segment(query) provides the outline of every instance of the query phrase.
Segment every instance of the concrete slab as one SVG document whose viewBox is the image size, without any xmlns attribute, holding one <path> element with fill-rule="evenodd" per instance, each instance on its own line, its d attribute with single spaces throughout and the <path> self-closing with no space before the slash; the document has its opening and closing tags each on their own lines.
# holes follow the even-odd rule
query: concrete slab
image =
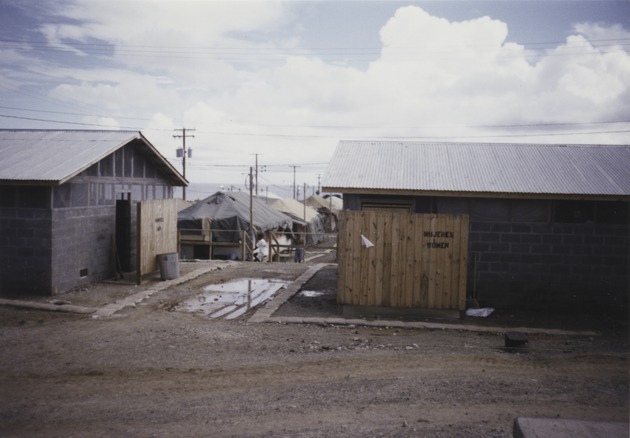
<svg viewBox="0 0 630 438">
<path fill-rule="evenodd" d="M 514 422 L 513 433 L 513 438 L 547 438 L 551 437 L 556 438 L 627 438 L 629 435 L 629 424 L 622 422 L 605 422 L 567 419 L 547 418 L 517 417 Z"/>
</svg>

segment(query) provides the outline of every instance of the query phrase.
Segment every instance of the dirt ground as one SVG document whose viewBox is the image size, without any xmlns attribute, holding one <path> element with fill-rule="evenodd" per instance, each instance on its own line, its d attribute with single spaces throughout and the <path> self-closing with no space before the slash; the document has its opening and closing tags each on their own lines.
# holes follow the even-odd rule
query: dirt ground
<svg viewBox="0 0 630 438">
<path fill-rule="evenodd" d="M 510 437 L 516 416 L 543 417 L 629 422 L 629 350 L 627 318 L 519 314 L 498 311 L 484 320 L 436 320 L 431 322 L 481 326 L 487 331 L 450 328 L 412 329 L 380 319 L 375 315 L 365 315 L 366 324 L 332 324 L 323 320 L 306 325 L 277 322 L 252 323 L 249 317 L 272 302 L 231 321 L 176 310 L 179 302 L 197 295 L 204 286 L 240 278 L 266 278 L 293 281 L 314 264 L 332 261 L 325 256 L 306 263 L 198 262 L 181 264 L 181 275 L 212 265 L 214 270 L 190 280 L 152 293 L 134 306 L 127 306 L 106 319 L 90 315 L 0 306 L 0 436 L 7 437 L 403 437 Z M 293 297 L 279 307 L 273 317 L 343 317 L 335 301 L 336 265 L 322 267 Z M 156 279 L 143 286 L 103 283 L 54 298 L 74 305 L 98 308 L 160 283 Z M 579 330 L 581 334 L 530 333 L 528 346 L 514 351 L 505 349 L 505 331 L 514 326 Z"/>
</svg>

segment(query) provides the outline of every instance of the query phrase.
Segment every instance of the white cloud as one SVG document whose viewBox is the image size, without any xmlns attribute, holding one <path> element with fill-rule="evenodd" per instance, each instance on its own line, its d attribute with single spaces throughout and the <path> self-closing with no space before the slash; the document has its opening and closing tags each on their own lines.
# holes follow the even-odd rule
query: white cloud
<svg viewBox="0 0 630 438">
<path fill-rule="evenodd" d="M 388 112 L 389 118 L 411 121 L 415 115 L 420 124 L 465 125 L 488 125 L 514 122 L 525 123 L 561 121 L 568 122 L 593 120 L 610 105 L 616 106 L 630 83 L 627 64 L 630 60 L 627 53 L 619 50 L 609 53 L 594 48 L 582 37 L 570 37 L 565 44 L 549 52 L 536 62 L 524 47 L 514 44 L 506 44 L 507 28 L 504 23 L 484 17 L 462 22 L 452 22 L 434 17 L 416 7 L 400 8 L 394 17 L 382 28 L 383 56 L 369 67 L 375 88 L 383 90 L 378 97 Z M 605 30 L 600 27 L 597 34 L 602 38 Z"/>
<path fill-rule="evenodd" d="M 217 61 L 247 60 L 253 52 L 261 48 L 274 48 L 257 37 L 257 32 L 266 32 L 281 24 L 286 17 L 288 6 L 281 2 L 246 1 L 168 1 L 152 0 L 108 1 L 78 0 L 59 11 L 60 15 L 79 23 L 75 25 L 68 24 L 48 25 L 41 30 L 49 34 L 62 34 L 73 40 L 84 42 L 98 40 L 112 45 L 116 59 L 128 66 L 146 68 L 165 68 L 171 71 L 188 70 L 192 67 L 216 66 Z"/>
<path fill-rule="evenodd" d="M 304 133 L 315 138 L 297 138 L 292 141 L 308 147 L 279 146 L 291 142 L 284 139 L 251 138 L 258 148 L 237 145 L 247 144 L 250 137 L 229 138 L 225 141 L 250 153 L 272 150 L 275 143 L 281 154 L 265 152 L 265 159 L 298 156 L 318 160 L 312 151 L 332 152 L 337 137 L 421 136 L 447 140 L 458 135 L 470 141 L 554 141 L 589 142 L 595 137 L 502 137 L 510 133 L 528 133 L 526 129 L 513 128 L 490 131 L 476 126 L 543 123 L 599 121 L 609 108 L 621 108 L 628 95 L 630 57 L 624 52 L 608 53 L 593 47 L 581 36 L 570 37 L 565 44 L 535 58 L 526 47 L 505 42 L 508 30 L 505 23 L 487 17 L 461 22 L 452 22 L 431 16 L 417 7 L 400 8 L 381 30 L 383 46 L 381 57 L 369 65 L 367 71 L 327 64 L 316 58 L 294 57 L 278 67 L 264 69 L 248 79 L 233 93 L 211 101 L 242 123 L 253 123 L 259 126 L 243 125 L 227 128 L 244 132 Z M 290 125 L 334 125 L 339 129 L 291 129 Z M 595 141 L 606 141 L 605 135 Z M 331 138 L 316 138 L 328 134 Z"/>
<path fill-rule="evenodd" d="M 60 69 L 53 72 L 64 82 L 54 88 L 51 92 L 51 96 L 61 101 L 71 101 L 102 108 L 103 111 L 125 115 L 132 109 L 136 111 L 151 112 L 158 110 L 167 102 L 177 102 L 179 97 L 176 91 L 169 82 L 160 77 L 120 70 L 101 69 L 89 71 L 78 69 Z"/>
<path fill-rule="evenodd" d="M 585 22 L 583 23 L 578 23 L 573 26 L 575 33 L 585 36 L 593 45 L 609 48 L 618 48 L 622 45 L 621 41 L 630 39 L 630 30 L 623 28 L 620 24 L 616 24 L 609 26 L 604 25 L 600 23 L 591 23 Z"/>
<path fill-rule="evenodd" d="M 30 70 L 56 82 L 50 95 L 57 100 L 99 108 L 109 119 L 102 122 L 108 126 L 141 125 L 146 136 L 168 158 L 179 164 L 173 157 L 182 140 L 173 138 L 174 130 L 184 127 L 197 129 L 188 144 L 194 151 L 188 178 L 238 184 L 258 153 L 260 164 L 285 164 L 265 173 L 267 180 L 286 183 L 294 178 L 289 164 L 301 165 L 300 172 L 308 183 L 314 185 L 325 167 L 307 164 L 327 162 L 339 138 L 418 137 L 440 140 L 554 142 L 619 142 L 620 136 L 506 137 L 502 135 L 534 133 L 543 128 L 490 129 L 482 126 L 518 124 L 592 122 L 627 118 L 630 105 L 630 56 L 620 45 L 609 43 L 629 36 L 621 26 L 584 23 L 575 26 L 575 35 L 546 52 L 536 52 L 522 45 L 506 42 L 509 31 L 507 23 L 486 16 L 458 22 L 435 17 L 415 5 L 398 9 L 380 28 L 381 54 L 365 68 L 329 63 L 315 56 L 282 48 L 299 48 L 300 37 L 289 33 L 295 29 L 300 2 L 160 1 L 107 2 L 82 0 L 60 10 L 58 15 L 72 20 L 41 27 L 55 47 L 71 46 L 94 61 L 94 65 L 33 64 Z M 95 42 L 106 42 L 108 50 L 95 55 Z M 124 117 L 139 117 L 138 123 Z"/>
<path fill-rule="evenodd" d="M 120 129 L 119 121 L 114 118 L 110 117 L 85 117 L 83 122 L 90 124 L 94 124 L 98 126 L 102 126 L 109 129 Z"/>
<path fill-rule="evenodd" d="M 287 8 L 286 4 L 279 2 L 249 1 L 216 1 L 212 0 L 180 1 L 143 0 L 111 1 L 77 0 L 64 6 L 59 11 L 59 15 L 76 21 L 82 24 L 74 26 L 73 38 L 85 41 L 91 38 L 95 38 L 124 45 L 143 44 L 153 46 L 177 46 L 178 42 L 210 43 L 230 32 L 252 32 L 275 24 L 282 19 Z M 67 25 L 62 27 L 66 29 L 72 26 Z"/>
<path fill-rule="evenodd" d="M 70 52 L 80 56 L 85 56 L 84 52 L 74 47 L 70 44 L 65 43 L 62 41 L 66 39 L 81 40 L 81 35 L 80 28 L 75 26 L 57 25 L 51 25 L 49 24 L 41 27 L 40 31 L 44 36 L 49 46 L 58 50 Z"/>
<path fill-rule="evenodd" d="M 630 56 L 624 51 L 611 52 L 595 48 L 583 36 L 570 36 L 565 43 L 550 51 L 546 55 L 536 66 L 535 74 L 528 90 L 535 99 L 525 106 L 530 118 L 551 121 L 599 121 L 602 115 L 609 114 L 609 109 L 627 106 L 627 97 L 630 81 Z"/>
</svg>

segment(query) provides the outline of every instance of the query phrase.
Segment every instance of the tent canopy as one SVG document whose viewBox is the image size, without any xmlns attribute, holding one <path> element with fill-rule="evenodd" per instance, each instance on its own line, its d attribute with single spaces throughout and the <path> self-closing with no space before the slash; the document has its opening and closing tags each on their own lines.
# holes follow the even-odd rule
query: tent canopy
<svg viewBox="0 0 630 438">
<path fill-rule="evenodd" d="M 242 232 L 250 229 L 250 199 L 249 194 L 241 192 L 223 192 L 219 191 L 183 210 L 178 213 L 178 227 L 184 234 L 186 230 L 203 230 L 205 220 L 213 234 L 213 241 L 224 242 L 239 242 Z M 263 232 L 273 230 L 286 229 L 290 230 L 295 222 L 302 223 L 266 205 L 255 197 L 252 202 L 253 227 L 255 232 Z"/>
<path fill-rule="evenodd" d="M 329 196 L 328 198 L 324 198 L 318 195 L 313 195 L 305 200 L 306 205 L 310 206 L 318 211 L 322 209 L 328 210 L 334 214 L 338 214 L 343 208 L 343 200 L 334 196 Z"/>
<path fill-rule="evenodd" d="M 273 208 L 295 218 L 305 219 L 307 223 L 306 230 L 308 234 L 306 240 L 308 244 L 313 244 L 318 243 L 321 239 L 321 234 L 325 232 L 325 219 L 317 210 L 298 201 L 293 199 L 280 199 L 271 204 Z"/>
<path fill-rule="evenodd" d="M 311 222 L 318 217 L 319 213 L 313 208 L 293 199 L 277 199 L 271 203 L 271 207 L 277 210 L 293 217 L 298 218 L 307 222 Z"/>
</svg>

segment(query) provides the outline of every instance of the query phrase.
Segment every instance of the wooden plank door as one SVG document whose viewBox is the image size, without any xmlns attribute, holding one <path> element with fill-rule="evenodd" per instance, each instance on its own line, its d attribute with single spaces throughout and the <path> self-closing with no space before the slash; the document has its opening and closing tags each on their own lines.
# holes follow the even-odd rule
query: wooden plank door
<svg viewBox="0 0 630 438">
<path fill-rule="evenodd" d="M 177 231 L 177 199 L 165 199 L 160 200 L 141 201 L 137 205 L 137 281 L 139 285 L 143 281 L 141 276 L 158 271 L 157 254 L 174 253 L 178 252 Z"/>
<path fill-rule="evenodd" d="M 339 272 L 338 289 L 338 300 L 340 304 L 429 309 L 465 310 L 469 217 L 465 215 L 429 215 L 382 211 L 341 211 L 338 247 Z"/>
</svg>

